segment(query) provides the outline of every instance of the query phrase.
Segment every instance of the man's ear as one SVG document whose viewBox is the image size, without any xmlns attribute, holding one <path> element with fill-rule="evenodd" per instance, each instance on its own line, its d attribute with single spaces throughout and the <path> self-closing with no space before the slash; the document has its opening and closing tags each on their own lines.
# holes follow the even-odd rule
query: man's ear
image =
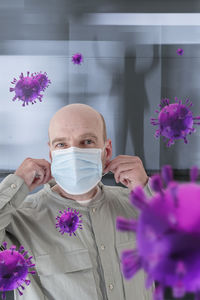
<svg viewBox="0 0 200 300">
<path fill-rule="evenodd" d="M 107 164 L 111 159 L 112 155 L 112 143 L 111 139 L 108 139 L 107 142 L 106 152 L 107 154 L 106 160 Z"/>
<path fill-rule="evenodd" d="M 106 153 L 105 164 L 104 169 L 106 168 L 110 161 L 112 156 L 112 142 L 109 138 L 107 141 L 106 150 L 105 148 Z"/>
</svg>

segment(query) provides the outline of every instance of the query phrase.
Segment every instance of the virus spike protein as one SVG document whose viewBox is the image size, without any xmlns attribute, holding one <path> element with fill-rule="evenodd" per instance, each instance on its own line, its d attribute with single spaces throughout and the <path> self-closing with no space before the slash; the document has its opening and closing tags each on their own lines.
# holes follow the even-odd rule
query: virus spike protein
<svg viewBox="0 0 200 300">
<path fill-rule="evenodd" d="M 131 229 L 136 235 L 137 249 L 125 250 L 121 255 L 122 271 L 125 278 L 130 279 L 139 269 L 143 268 L 148 275 L 149 282 L 156 281 L 159 285 L 154 293 L 154 299 L 163 300 L 165 287 L 171 287 L 174 297 L 183 297 L 186 292 L 195 294 L 196 300 L 199 299 L 200 291 L 200 211 L 200 186 L 195 181 L 198 173 L 196 167 L 192 168 L 191 182 L 187 183 L 178 183 L 173 181 L 170 166 L 164 166 L 161 173 L 165 178 L 166 187 L 160 191 L 155 184 L 156 193 L 147 202 L 145 198 L 141 201 L 143 205 L 138 205 L 139 199 L 135 202 L 133 190 L 130 194 L 130 201 L 134 207 L 136 202 L 136 208 L 141 210 L 137 223 L 134 219 L 134 228 Z M 126 226 L 129 232 L 131 220 L 125 220 L 121 217 L 117 217 L 117 229 L 124 231 Z M 148 282 L 145 286 L 150 286 Z"/>
<path fill-rule="evenodd" d="M 22 254 L 24 248 L 22 245 L 19 249 L 19 251 L 16 250 L 16 246 L 14 245 L 11 246 L 10 249 L 7 249 L 7 244 L 5 241 L 2 248 L 5 249 L 0 251 L 0 289 L 3 293 L 2 295 L 2 299 L 6 299 L 6 295 L 5 292 L 8 291 L 12 290 L 17 289 L 20 295 L 23 295 L 22 291 L 20 291 L 19 287 L 23 290 L 26 288 L 21 284 L 25 283 L 27 286 L 30 284 L 30 280 L 26 279 L 28 273 L 33 274 L 37 273 L 33 270 L 30 271 L 29 268 L 33 268 L 35 265 L 30 260 L 30 256 L 29 258 L 25 258 L 25 253 L 26 253 L 27 256 L 28 250 Z"/>
<path fill-rule="evenodd" d="M 157 109 L 155 112 L 159 114 L 157 118 L 151 118 L 151 124 L 157 126 L 158 124 L 159 128 L 155 133 L 155 137 L 157 138 L 162 135 L 166 140 L 168 139 L 167 147 L 169 147 L 178 139 L 183 139 L 185 144 L 187 142 L 187 135 L 195 131 L 195 128 L 193 128 L 193 125 L 200 125 L 200 123 L 195 120 L 200 120 L 200 116 L 193 117 L 192 112 L 190 108 L 193 104 L 187 99 L 185 104 L 182 104 L 182 101 L 175 97 L 175 103 L 169 104 L 169 99 L 161 99 L 160 109 L 160 113 Z"/>
</svg>

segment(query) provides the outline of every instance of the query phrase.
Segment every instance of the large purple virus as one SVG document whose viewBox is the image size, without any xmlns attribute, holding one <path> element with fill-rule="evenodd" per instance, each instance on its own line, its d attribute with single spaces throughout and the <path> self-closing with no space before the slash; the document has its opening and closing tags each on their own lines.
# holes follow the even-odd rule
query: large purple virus
<svg viewBox="0 0 200 300">
<path fill-rule="evenodd" d="M 158 113 L 158 118 L 151 118 L 151 125 L 158 125 L 159 129 L 155 133 L 155 137 L 157 138 L 162 135 L 164 137 L 164 141 L 168 140 L 167 147 L 169 147 L 178 139 L 183 139 L 185 144 L 188 142 L 186 136 L 191 133 L 195 131 L 195 128 L 193 128 L 193 125 L 200 125 L 200 122 L 197 121 L 200 120 L 200 116 L 194 117 L 192 112 L 189 108 L 193 105 L 188 98 L 184 105 L 180 99 L 179 101 L 177 97 L 175 99 L 175 103 L 169 103 L 169 99 L 161 99 L 160 110 L 155 110 L 156 113 Z"/>
<path fill-rule="evenodd" d="M 198 171 L 197 167 L 193 167 L 190 171 L 190 176 L 191 182 L 187 183 L 178 183 L 173 180 L 173 173 L 170 166 L 163 166 L 161 174 L 152 176 L 150 183 L 153 190 L 155 192 L 153 197 L 147 199 L 142 187 L 136 187 L 130 194 L 130 203 L 140 211 L 138 220 L 133 219 L 129 220 L 119 216 L 116 221 L 117 229 L 123 231 L 133 231 L 136 235 L 136 249 L 125 250 L 121 255 L 121 269 L 125 278 L 129 279 L 135 275 L 139 269 L 143 268 L 148 275 L 146 282 L 146 288 L 149 288 L 155 280 L 158 284 L 154 292 L 154 300 L 163 300 L 165 287 L 171 287 L 173 293 L 173 297 L 180 298 L 184 296 L 186 292 L 195 294 L 195 300 L 200 300 L 200 185 L 195 182 L 198 176 Z"/>
<path fill-rule="evenodd" d="M 29 271 L 29 267 L 30 269 L 36 265 L 31 263 L 32 256 L 25 258 L 26 254 L 27 256 L 28 251 L 24 251 L 24 247 L 20 246 L 19 250 L 17 252 L 15 244 L 14 246 L 13 244 L 8 250 L 7 247 L 7 243 L 3 242 L 1 247 L 0 248 L 0 291 L 2 291 L 2 300 L 6 299 L 6 291 L 17 289 L 20 296 L 24 294 L 20 291 L 25 289 L 25 287 L 21 284 L 25 284 L 24 283 L 28 286 L 29 285 L 31 281 L 28 279 L 26 279 L 28 273 L 33 274 L 37 273 L 33 270 Z"/>
<path fill-rule="evenodd" d="M 80 213 L 74 209 L 74 212 L 72 208 L 68 208 L 68 210 L 60 211 L 58 212 L 62 215 L 56 217 L 57 222 L 56 224 L 56 228 L 60 228 L 59 232 L 61 232 L 62 236 L 64 233 L 68 233 L 71 237 L 72 234 L 76 236 L 75 232 L 78 228 L 81 229 L 82 229 L 82 221 L 80 218 L 83 216 L 78 214 Z"/>
<path fill-rule="evenodd" d="M 83 60 L 83 58 L 82 54 L 78 53 L 77 53 L 72 56 L 72 61 L 75 65 L 76 64 L 80 65 Z"/>
<path fill-rule="evenodd" d="M 14 101 L 17 99 L 23 101 L 22 107 L 23 106 L 28 105 L 30 101 L 32 104 L 36 103 L 36 99 L 39 99 L 40 102 L 42 102 L 43 95 L 40 93 L 43 91 L 48 87 L 51 82 L 48 78 L 46 71 L 43 75 L 42 72 L 38 73 L 32 73 L 30 76 L 30 72 L 27 72 L 27 76 L 25 78 L 22 72 L 20 76 L 18 77 L 20 78 L 18 81 L 15 77 L 11 83 L 16 86 L 12 88 L 10 88 L 10 92 L 15 92 L 15 95 L 12 100 Z"/>
</svg>

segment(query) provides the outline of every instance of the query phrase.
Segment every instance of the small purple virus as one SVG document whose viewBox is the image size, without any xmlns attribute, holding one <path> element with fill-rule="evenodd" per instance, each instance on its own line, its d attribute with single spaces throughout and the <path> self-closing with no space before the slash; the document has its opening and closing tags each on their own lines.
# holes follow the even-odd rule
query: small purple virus
<svg viewBox="0 0 200 300">
<path fill-rule="evenodd" d="M 27 76 L 25 78 L 22 72 L 20 76 L 18 77 L 21 79 L 17 80 L 15 77 L 11 83 L 15 85 L 15 87 L 14 88 L 10 88 L 10 92 L 15 92 L 15 95 L 12 100 L 14 101 L 17 99 L 23 101 L 22 107 L 23 106 L 28 105 L 29 101 L 33 104 L 37 102 L 34 100 L 38 98 L 41 103 L 43 95 L 40 94 L 40 92 L 45 90 L 51 82 L 50 81 L 47 76 L 46 71 L 43 75 L 40 71 L 40 73 L 31 74 L 30 78 L 29 76 L 30 72 L 27 72 Z"/>
<path fill-rule="evenodd" d="M 158 285 L 154 293 L 154 300 L 163 300 L 164 292 L 165 287 L 172 287 L 173 297 L 182 298 L 186 292 L 195 293 L 195 300 L 199 300 L 200 292 L 200 194 L 200 185 L 194 183 L 198 176 L 198 171 L 197 167 L 193 167 L 190 171 L 190 183 L 178 183 L 173 180 L 173 173 L 170 166 L 164 166 L 161 171 L 162 179 L 158 174 L 151 177 L 150 184 L 155 193 L 151 199 L 147 199 L 142 187 L 136 187 L 130 194 L 130 200 L 131 204 L 141 211 L 138 220 L 128 220 L 122 217 L 118 217 L 116 221 L 116 226 L 118 230 L 125 231 L 132 231 L 136 233 L 137 249 L 124 250 L 121 256 L 121 269 L 125 278 L 129 279 L 135 275 L 142 267 L 148 275 L 146 282 L 146 289 L 152 285 L 153 281 L 157 281 Z"/>
<path fill-rule="evenodd" d="M 68 233 L 71 237 L 72 233 L 76 236 L 75 232 L 78 228 L 81 229 L 82 229 L 82 220 L 79 219 L 83 216 L 78 214 L 80 213 L 75 210 L 68 208 L 68 211 L 64 210 L 64 212 L 60 211 L 58 212 L 62 215 L 56 217 L 57 222 L 56 224 L 56 228 L 60 228 L 59 232 L 61 232 L 62 236 L 64 233 Z"/>
<path fill-rule="evenodd" d="M 75 65 L 76 64 L 80 65 L 83 60 L 83 58 L 82 54 L 78 53 L 77 53 L 72 56 L 72 61 Z"/>
<path fill-rule="evenodd" d="M 51 81 L 48 79 L 47 74 L 46 72 L 42 73 L 40 70 L 40 73 L 34 73 L 35 78 L 38 82 L 40 86 L 40 90 L 42 91 L 46 91 L 45 90 L 49 85 L 50 83 L 51 85 Z"/>
<path fill-rule="evenodd" d="M 30 269 L 36 265 L 31 263 L 32 256 L 25 258 L 26 254 L 27 256 L 28 251 L 26 251 L 22 254 L 24 247 L 20 245 L 19 251 L 15 250 L 17 246 L 13 245 L 9 248 L 11 249 L 7 249 L 7 243 L 3 241 L 3 246 L 0 247 L 1 251 L 0 252 L 0 291 L 2 291 L 2 300 L 6 299 L 6 293 L 4 292 L 16 289 L 18 290 L 20 296 L 24 294 L 20 291 L 19 287 L 23 290 L 26 288 L 21 284 L 25 283 L 28 287 L 31 281 L 27 279 L 26 278 L 28 273 L 33 274 L 37 273 L 34 271 L 29 271 L 29 267 Z"/>
<path fill-rule="evenodd" d="M 178 48 L 176 52 L 178 55 L 182 56 L 184 54 L 184 50 L 182 48 Z"/>
<path fill-rule="evenodd" d="M 189 99 L 186 100 L 186 104 L 182 104 L 182 101 L 177 99 L 177 96 L 174 103 L 169 104 L 169 99 L 162 99 L 160 106 L 160 111 L 156 110 L 154 111 L 159 114 L 157 118 L 151 118 L 151 125 L 158 125 L 159 129 L 155 133 L 155 137 L 157 138 L 162 135 L 164 138 L 164 142 L 168 139 L 167 147 L 169 147 L 174 143 L 176 139 L 183 139 L 185 144 L 187 141 L 186 136 L 191 133 L 196 131 L 194 127 L 193 129 L 193 124 L 200 125 L 200 123 L 195 120 L 200 120 L 200 116 L 194 117 L 190 108 L 192 104 Z"/>
</svg>

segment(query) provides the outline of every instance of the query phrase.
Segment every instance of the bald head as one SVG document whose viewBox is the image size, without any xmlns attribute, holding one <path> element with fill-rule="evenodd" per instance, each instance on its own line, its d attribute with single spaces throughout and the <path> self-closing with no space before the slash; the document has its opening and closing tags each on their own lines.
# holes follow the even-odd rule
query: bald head
<svg viewBox="0 0 200 300">
<path fill-rule="evenodd" d="M 85 104 L 75 103 L 74 104 L 66 105 L 56 112 L 50 121 L 48 135 L 49 133 L 49 144 L 54 147 L 53 141 L 61 137 L 65 137 L 72 140 L 79 136 L 90 133 L 97 137 L 103 144 L 107 140 L 106 127 L 104 119 L 102 115 L 90 106 Z M 95 145 L 92 146 L 95 147 Z"/>
</svg>

